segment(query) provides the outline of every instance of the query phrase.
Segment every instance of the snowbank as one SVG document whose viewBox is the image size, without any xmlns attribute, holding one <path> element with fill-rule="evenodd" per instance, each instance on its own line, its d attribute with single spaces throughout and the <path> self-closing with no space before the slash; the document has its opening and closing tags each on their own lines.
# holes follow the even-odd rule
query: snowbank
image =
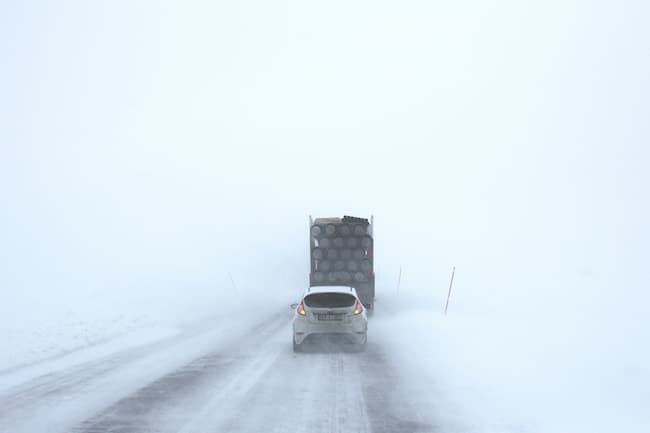
<svg viewBox="0 0 650 433">
<path fill-rule="evenodd" d="M 396 296 L 385 296 L 372 323 L 372 337 L 386 347 L 386 351 L 395 361 L 395 365 L 404 366 L 402 373 L 426 393 L 436 410 L 435 417 L 447 431 L 502 432 L 508 431 L 550 433 L 623 431 L 630 433 L 650 431 L 650 422 L 645 411 L 650 404 L 650 352 L 642 342 L 648 340 L 648 330 L 640 326 L 640 316 L 596 316 L 588 312 L 567 314 L 542 308 L 537 313 L 458 311 L 451 309 L 447 317 L 443 316 L 441 305 L 434 307 L 409 299 L 409 292 Z"/>
<path fill-rule="evenodd" d="M 0 374 L 7 373 L 45 361 L 53 361 L 60 357 L 95 347 L 92 352 L 100 356 L 110 349 L 116 351 L 139 344 L 143 344 L 175 334 L 188 327 L 221 320 L 226 323 L 241 315 L 256 311 L 260 312 L 277 311 L 295 300 L 285 292 L 268 290 L 262 287 L 256 290 L 249 289 L 237 291 L 228 288 L 212 289 L 202 289 L 177 287 L 172 289 L 104 292 L 66 297 L 53 294 L 16 294 L 0 306 Z"/>
<path fill-rule="evenodd" d="M 3 349 L 0 353 L 0 372 L 20 366 L 32 364 L 36 362 L 61 356 L 71 352 L 110 341 L 116 338 L 148 328 L 154 328 L 153 324 L 144 316 L 133 316 L 120 313 L 108 314 L 98 317 L 88 316 L 75 311 L 67 311 L 62 313 L 57 312 L 48 316 L 33 316 L 29 315 L 21 320 L 14 320 L 3 323 L 3 328 L 0 334 L 0 345 Z"/>
</svg>

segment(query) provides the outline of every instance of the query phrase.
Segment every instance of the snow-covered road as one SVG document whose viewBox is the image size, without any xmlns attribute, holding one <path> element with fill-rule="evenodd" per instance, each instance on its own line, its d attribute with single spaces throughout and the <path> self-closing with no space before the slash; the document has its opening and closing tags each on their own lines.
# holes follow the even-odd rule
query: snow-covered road
<svg viewBox="0 0 650 433">
<path fill-rule="evenodd" d="M 414 384 L 401 381 L 399 366 L 393 364 L 379 340 L 370 340 L 367 352 L 359 354 L 330 348 L 299 354 L 292 353 L 290 341 L 290 312 L 279 312 L 250 324 L 201 326 L 172 337 L 64 368 L 0 389 L 0 429 L 1 433 L 56 432 L 94 433 L 105 432 L 305 432 L 436 432 L 434 407 L 424 398 L 427 394 L 412 388 Z"/>
</svg>

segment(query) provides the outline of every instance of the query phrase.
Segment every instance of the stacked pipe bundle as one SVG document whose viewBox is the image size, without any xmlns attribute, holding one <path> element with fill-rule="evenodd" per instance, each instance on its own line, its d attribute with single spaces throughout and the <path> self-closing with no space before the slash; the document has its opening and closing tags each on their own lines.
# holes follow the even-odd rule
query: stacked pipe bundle
<svg viewBox="0 0 650 433">
<path fill-rule="evenodd" d="M 311 284 L 336 284 L 356 286 L 361 286 L 370 282 L 373 278 L 372 250 L 373 242 L 367 218 L 346 217 L 340 218 L 317 218 L 310 227 L 311 242 L 310 240 L 312 265 Z"/>
</svg>

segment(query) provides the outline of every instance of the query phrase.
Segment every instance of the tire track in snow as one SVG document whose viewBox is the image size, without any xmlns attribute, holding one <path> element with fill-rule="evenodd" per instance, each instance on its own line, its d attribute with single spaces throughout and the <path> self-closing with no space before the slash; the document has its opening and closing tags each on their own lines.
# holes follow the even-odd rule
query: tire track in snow
<svg viewBox="0 0 650 433">
<path fill-rule="evenodd" d="M 428 395 L 427 391 L 432 392 L 434 390 L 418 390 L 417 394 L 413 394 L 413 390 L 406 390 L 399 376 L 400 366 L 390 364 L 377 344 L 369 344 L 366 356 L 361 359 L 361 369 L 364 373 L 361 377 L 363 391 L 367 414 L 373 433 L 436 433 L 444 431 L 430 420 L 435 416 L 430 412 L 432 408 L 428 401 Z"/>
<path fill-rule="evenodd" d="M 121 398 L 136 392 L 138 388 L 152 382 L 187 363 L 216 346 L 222 346 L 230 340 L 238 340 L 251 331 L 275 322 L 286 322 L 288 315 L 276 313 L 249 327 L 224 328 L 222 321 L 217 329 L 212 322 L 189 328 L 183 333 L 164 340 L 130 349 L 92 361 L 72 366 L 64 370 L 41 376 L 4 391 L 0 395 L 0 433 L 33 432 L 67 432 L 82 420 L 113 404 Z"/>
<path fill-rule="evenodd" d="M 210 431 L 204 429 L 206 424 L 214 424 L 234 397 L 243 394 L 257 382 L 259 375 L 264 372 L 273 359 L 273 344 L 269 345 L 269 339 L 281 329 L 286 329 L 288 325 L 287 317 L 284 315 L 271 321 L 260 324 L 252 331 L 253 338 L 241 339 L 217 351 L 196 359 L 180 369 L 164 376 L 120 401 L 78 426 L 74 431 L 80 433 L 117 432 L 121 433 L 152 432 L 175 432 Z M 251 358 L 250 353 L 256 354 Z"/>
<path fill-rule="evenodd" d="M 437 426 L 427 421 L 427 414 L 422 413 L 419 401 L 423 396 L 404 395 L 395 366 L 389 364 L 378 345 L 370 343 L 367 353 L 356 354 L 330 348 L 309 353 L 294 354 L 291 350 L 289 326 L 284 322 L 272 326 L 266 324 L 229 351 L 220 351 L 198 359 L 123 400 L 80 426 L 74 433 L 131 433 L 140 432 L 173 433 L 256 433 L 262 431 L 270 433 L 436 433 L 441 431 Z"/>
<path fill-rule="evenodd" d="M 123 393 L 123 398 L 114 400 L 86 416 L 87 420 L 79 423 L 79 412 L 72 429 L 63 424 L 46 429 L 23 429 L 22 432 L 40 431 L 86 433 L 211 433 L 256 433 L 261 431 L 275 433 L 433 433 L 443 432 L 432 420 L 434 416 L 427 394 L 433 392 L 424 386 L 412 395 L 413 387 L 406 391 L 399 365 L 393 365 L 380 343 L 371 340 L 366 353 L 350 353 L 330 347 L 318 348 L 310 353 L 294 354 L 291 349 L 291 333 L 288 314 L 276 314 L 273 318 L 256 324 L 243 336 L 232 335 L 229 344 L 220 344 L 219 349 L 187 361 L 185 365 L 158 375 L 146 385 Z M 45 397 L 48 404 L 74 390 L 78 396 L 92 395 L 93 387 L 83 388 L 94 380 L 114 380 L 122 363 L 129 362 L 128 354 L 122 354 L 127 358 L 114 357 L 110 363 L 106 360 L 84 370 L 83 366 L 68 371 L 62 380 L 43 380 L 28 391 L 25 387 L 25 404 L 32 397 Z M 157 366 L 139 360 L 139 369 L 129 368 L 141 376 Z M 73 409 L 84 402 L 71 400 L 62 407 Z M 176 342 L 168 350 L 183 350 L 185 342 Z M 128 376 L 114 386 L 128 384 Z M 151 356 L 151 362 L 161 359 L 159 354 Z M 74 378 L 78 372 L 83 378 Z M 25 411 L 24 416 L 33 416 Z"/>
</svg>

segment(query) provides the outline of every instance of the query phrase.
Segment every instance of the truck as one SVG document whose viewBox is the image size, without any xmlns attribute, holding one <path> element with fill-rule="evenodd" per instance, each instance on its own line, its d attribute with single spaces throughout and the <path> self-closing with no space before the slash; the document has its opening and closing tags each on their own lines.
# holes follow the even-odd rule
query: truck
<svg viewBox="0 0 650 433">
<path fill-rule="evenodd" d="M 309 281 L 311 287 L 322 286 L 349 286 L 354 288 L 365 308 L 370 312 L 374 310 L 375 294 L 373 216 L 369 219 L 344 215 L 340 217 L 309 218 L 310 272 Z"/>
</svg>

